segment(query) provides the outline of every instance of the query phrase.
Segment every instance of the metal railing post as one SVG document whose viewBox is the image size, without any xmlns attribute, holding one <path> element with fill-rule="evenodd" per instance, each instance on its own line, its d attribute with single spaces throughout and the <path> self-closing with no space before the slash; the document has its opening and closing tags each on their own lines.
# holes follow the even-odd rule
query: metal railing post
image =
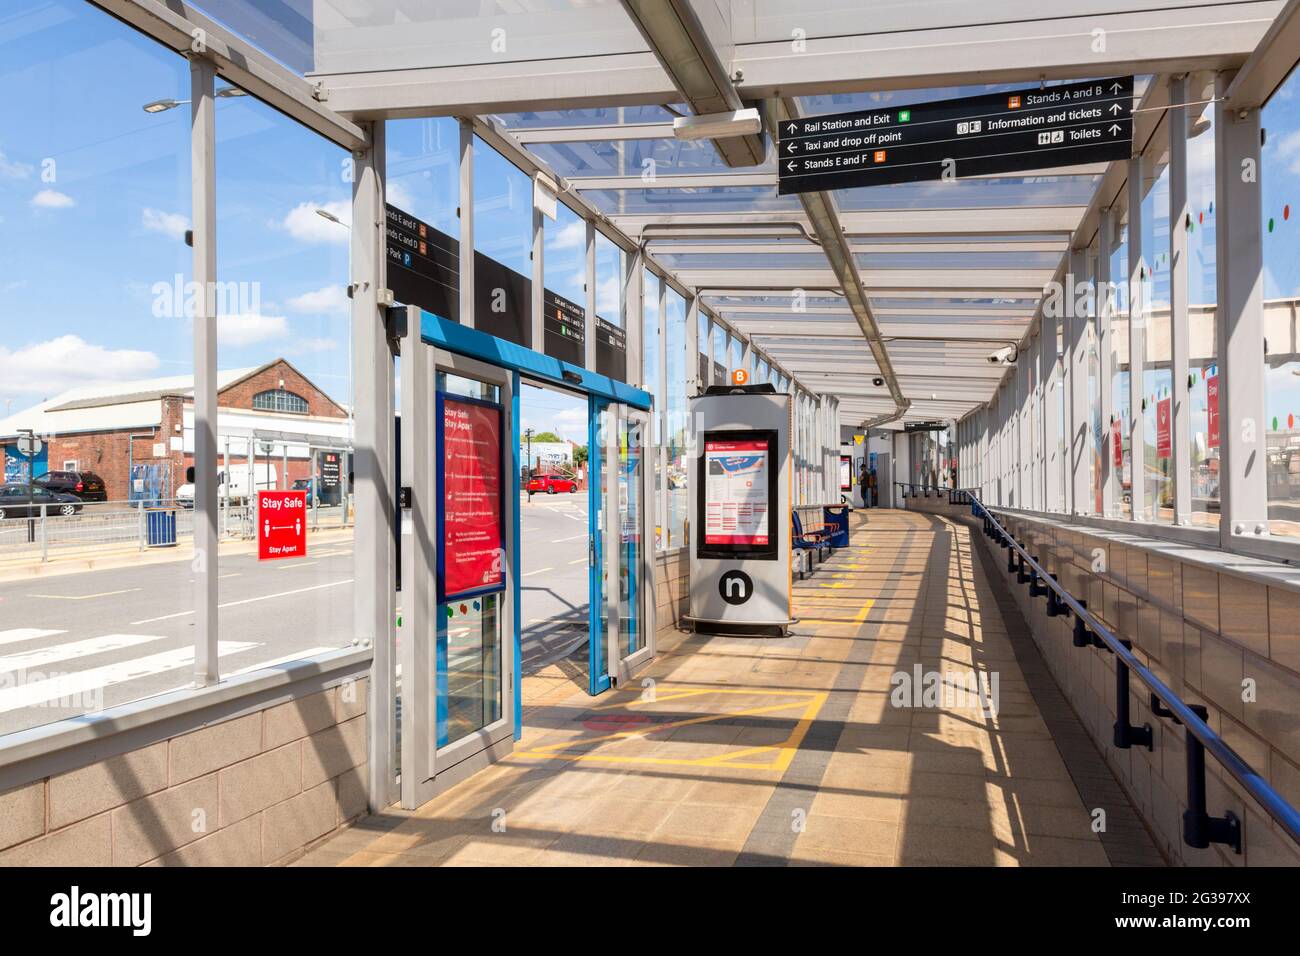
<svg viewBox="0 0 1300 956">
<path fill-rule="evenodd" d="M 41 537 L 41 562 L 45 564 L 48 560 L 48 535 L 47 531 L 48 505 L 42 502 L 40 511 Z"/>
</svg>

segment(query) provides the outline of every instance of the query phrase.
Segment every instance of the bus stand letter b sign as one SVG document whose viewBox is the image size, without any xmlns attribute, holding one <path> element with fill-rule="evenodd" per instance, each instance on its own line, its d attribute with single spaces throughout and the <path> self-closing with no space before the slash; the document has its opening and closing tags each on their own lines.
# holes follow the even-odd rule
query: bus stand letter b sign
<svg viewBox="0 0 1300 956">
<path fill-rule="evenodd" d="M 257 526 L 258 560 L 266 560 L 301 557 L 306 555 L 306 491 L 258 491 L 257 504 Z"/>
</svg>

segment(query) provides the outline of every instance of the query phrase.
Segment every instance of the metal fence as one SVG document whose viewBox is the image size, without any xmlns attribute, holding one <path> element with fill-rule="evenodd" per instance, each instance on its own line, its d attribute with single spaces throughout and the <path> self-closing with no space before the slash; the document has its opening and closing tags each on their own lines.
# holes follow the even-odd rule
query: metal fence
<svg viewBox="0 0 1300 956">
<path fill-rule="evenodd" d="M 46 561 L 53 554 L 104 547 L 136 548 L 141 551 L 157 547 L 168 547 L 193 538 L 194 509 L 173 502 L 142 508 L 137 502 L 84 503 L 82 510 L 74 515 L 59 515 L 56 506 L 41 506 L 39 515 L 0 519 L 0 559 L 19 558 Z M 224 540 L 252 540 L 256 534 L 255 505 L 221 504 L 218 511 L 219 536 Z M 341 505 L 319 505 L 309 509 L 309 531 L 348 527 L 351 523 L 348 507 Z"/>
</svg>

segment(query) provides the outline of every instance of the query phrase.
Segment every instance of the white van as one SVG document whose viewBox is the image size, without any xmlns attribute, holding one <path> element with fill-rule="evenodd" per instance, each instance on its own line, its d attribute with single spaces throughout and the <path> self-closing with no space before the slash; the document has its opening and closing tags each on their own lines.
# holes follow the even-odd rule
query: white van
<svg viewBox="0 0 1300 956">
<path fill-rule="evenodd" d="M 239 504 L 251 498 L 254 492 L 262 490 L 275 490 L 279 488 L 278 471 L 274 464 L 258 462 L 252 470 L 247 464 L 232 464 L 227 469 L 218 470 L 218 499 L 220 504 L 228 501 L 233 504 Z M 192 508 L 194 504 L 194 485 L 186 482 L 176 490 L 176 502 L 180 507 Z"/>
</svg>

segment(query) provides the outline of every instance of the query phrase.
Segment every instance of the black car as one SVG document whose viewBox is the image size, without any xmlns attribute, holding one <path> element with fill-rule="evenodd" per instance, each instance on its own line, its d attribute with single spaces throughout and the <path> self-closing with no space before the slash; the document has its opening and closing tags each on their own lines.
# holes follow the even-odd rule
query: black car
<svg viewBox="0 0 1300 956">
<path fill-rule="evenodd" d="M 30 488 L 24 484 L 7 484 L 0 487 L 0 520 L 14 518 L 39 517 L 44 504 L 47 516 L 73 516 L 82 510 L 83 502 L 74 495 L 51 491 L 34 483 Z"/>
<path fill-rule="evenodd" d="M 102 478 L 93 472 L 85 471 L 50 471 L 33 479 L 34 486 L 44 488 L 49 491 L 71 495 L 83 501 L 103 502 L 107 500 L 106 486 Z"/>
</svg>

